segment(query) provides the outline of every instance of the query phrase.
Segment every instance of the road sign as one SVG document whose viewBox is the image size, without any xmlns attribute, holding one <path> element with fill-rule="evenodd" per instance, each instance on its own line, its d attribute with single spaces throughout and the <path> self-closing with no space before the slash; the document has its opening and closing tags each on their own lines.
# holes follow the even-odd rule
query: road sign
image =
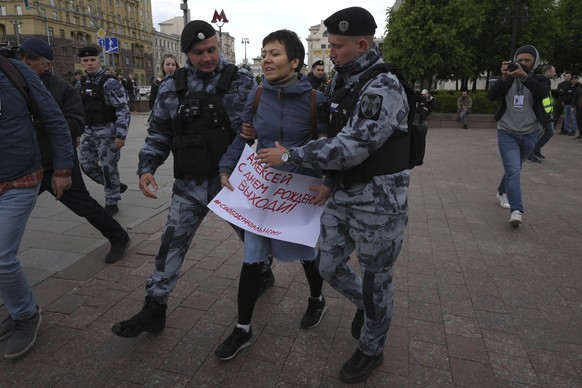
<svg viewBox="0 0 582 388">
<path fill-rule="evenodd" d="M 118 38 L 116 37 L 103 37 L 105 38 L 99 40 L 98 42 L 101 47 L 103 47 L 105 52 L 108 53 L 119 53 L 119 45 Z"/>
<path fill-rule="evenodd" d="M 106 31 L 102 28 L 100 28 L 97 32 L 96 34 L 99 39 L 103 39 L 106 34 Z"/>
</svg>

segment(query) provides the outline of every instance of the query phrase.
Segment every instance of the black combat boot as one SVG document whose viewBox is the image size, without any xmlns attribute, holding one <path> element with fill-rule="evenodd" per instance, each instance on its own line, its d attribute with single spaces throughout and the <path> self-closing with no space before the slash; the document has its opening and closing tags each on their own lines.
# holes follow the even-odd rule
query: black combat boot
<svg viewBox="0 0 582 388">
<path fill-rule="evenodd" d="M 112 328 L 112 332 L 118 336 L 126 338 L 131 338 L 136 337 L 143 332 L 158 333 L 162 331 L 165 327 L 167 305 L 158 303 L 152 296 L 146 296 L 144 305 L 141 311 L 128 320 L 115 324 Z"/>
<path fill-rule="evenodd" d="M 373 356 L 366 355 L 358 348 L 352 356 L 343 366 L 340 371 L 340 380 L 345 383 L 353 384 L 365 382 L 370 374 L 383 363 L 383 353 Z"/>
</svg>

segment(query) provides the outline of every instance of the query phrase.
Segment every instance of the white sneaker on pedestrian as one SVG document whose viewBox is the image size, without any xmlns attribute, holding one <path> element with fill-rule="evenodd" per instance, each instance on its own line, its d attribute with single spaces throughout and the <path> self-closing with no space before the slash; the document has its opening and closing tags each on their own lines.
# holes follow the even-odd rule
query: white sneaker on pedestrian
<svg viewBox="0 0 582 388">
<path fill-rule="evenodd" d="M 514 227 L 518 227 L 522 222 L 522 212 L 518 210 L 515 210 L 511 212 L 511 217 L 510 215 L 509 223 Z"/>
<path fill-rule="evenodd" d="M 499 202 L 500 207 L 508 209 L 510 208 L 510 205 L 507 198 L 507 193 L 501 194 L 498 192 L 496 195 Z"/>
</svg>

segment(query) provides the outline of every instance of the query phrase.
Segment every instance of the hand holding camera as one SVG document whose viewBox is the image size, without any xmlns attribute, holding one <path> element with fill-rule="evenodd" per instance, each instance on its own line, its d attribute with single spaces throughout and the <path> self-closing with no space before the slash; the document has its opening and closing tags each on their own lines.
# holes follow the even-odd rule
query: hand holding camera
<svg viewBox="0 0 582 388">
<path fill-rule="evenodd" d="M 518 69 L 519 67 L 516 62 L 510 62 L 507 66 L 507 68 L 508 72 L 512 72 Z"/>
<path fill-rule="evenodd" d="M 504 80 L 510 77 L 524 79 L 527 75 L 520 64 L 514 61 L 504 61 L 502 63 L 501 72 Z"/>
</svg>

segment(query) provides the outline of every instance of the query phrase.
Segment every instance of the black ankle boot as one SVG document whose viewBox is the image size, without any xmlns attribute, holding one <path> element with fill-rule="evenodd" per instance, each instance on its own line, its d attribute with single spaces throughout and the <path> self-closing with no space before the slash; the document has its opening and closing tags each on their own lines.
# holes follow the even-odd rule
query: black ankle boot
<svg viewBox="0 0 582 388">
<path fill-rule="evenodd" d="M 383 360 L 383 352 L 375 356 L 370 356 L 363 353 L 358 347 L 356 351 L 348 361 L 343 366 L 340 372 L 340 380 L 345 383 L 354 384 L 364 382 L 373 371 L 375 369 L 381 365 Z"/>
<path fill-rule="evenodd" d="M 146 296 L 144 305 L 141 311 L 128 320 L 115 324 L 112 328 L 112 332 L 118 336 L 126 338 L 131 338 L 136 337 L 143 332 L 158 333 L 162 331 L 165 327 L 167 305 L 158 303 L 152 296 Z"/>
</svg>

